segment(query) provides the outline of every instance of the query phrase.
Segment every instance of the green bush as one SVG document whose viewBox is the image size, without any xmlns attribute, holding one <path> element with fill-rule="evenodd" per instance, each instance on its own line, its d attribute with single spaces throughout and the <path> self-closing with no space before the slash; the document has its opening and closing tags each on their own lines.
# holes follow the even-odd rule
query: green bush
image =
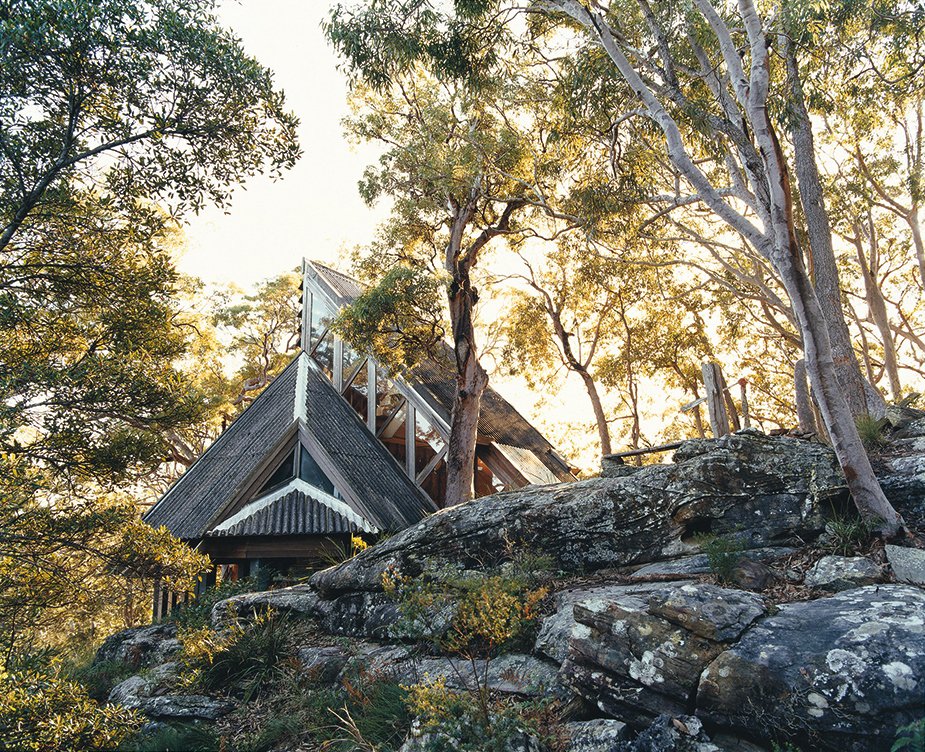
<svg viewBox="0 0 925 752">
<path fill-rule="evenodd" d="M 90 698 L 99 702 L 105 702 L 113 688 L 120 682 L 138 672 L 135 668 L 128 664 L 121 661 L 110 660 L 94 664 L 92 662 L 67 669 L 64 673 L 67 678 L 81 685 L 86 691 Z"/>
<path fill-rule="evenodd" d="M 721 583 L 728 583 L 732 580 L 732 576 L 736 565 L 742 553 L 746 548 L 741 536 L 728 535 L 726 536 L 704 536 L 697 539 L 698 544 L 707 557 L 708 563 L 711 571 Z"/>
<path fill-rule="evenodd" d="M 247 627 L 234 629 L 229 637 L 221 641 L 218 648 L 201 672 L 199 680 L 202 687 L 208 691 L 226 691 L 230 688 L 246 702 L 259 695 L 266 685 L 281 675 L 284 661 L 294 656 L 290 638 L 288 617 L 268 612 L 257 616 Z"/>
<path fill-rule="evenodd" d="M 204 725 L 192 723 L 173 725 L 164 725 L 152 732 L 141 732 L 123 745 L 122 749 L 126 752 L 218 752 L 222 747 L 221 740 L 214 730 Z"/>
<path fill-rule="evenodd" d="M 118 706 L 101 707 L 89 697 L 82 687 L 49 671 L 44 673 L 0 673 L 0 752 L 78 752 L 82 750 L 115 749 L 142 726 L 142 718 L 137 712 Z"/>
<path fill-rule="evenodd" d="M 207 590 L 195 600 L 170 612 L 163 620 L 175 623 L 180 630 L 191 630 L 209 626 L 212 608 L 218 602 L 239 594 L 255 591 L 257 587 L 257 583 L 252 577 L 239 580 L 223 582 L 216 587 Z"/>
<path fill-rule="evenodd" d="M 830 553 L 845 556 L 853 555 L 859 552 L 869 541 L 873 532 L 871 525 L 856 515 L 847 514 L 843 515 L 836 514 L 833 518 L 826 523 L 823 548 Z"/>
<path fill-rule="evenodd" d="M 883 446 L 888 443 L 885 433 L 886 428 L 890 424 L 884 419 L 878 419 L 868 415 L 862 415 L 855 419 L 856 425 L 862 442 L 867 449 L 875 449 Z"/>
<path fill-rule="evenodd" d="M 925 718 L 922 718 L 898 729 L 895 741 L 891 748 L 890 752 L 925 752 Z"/>
</svg>

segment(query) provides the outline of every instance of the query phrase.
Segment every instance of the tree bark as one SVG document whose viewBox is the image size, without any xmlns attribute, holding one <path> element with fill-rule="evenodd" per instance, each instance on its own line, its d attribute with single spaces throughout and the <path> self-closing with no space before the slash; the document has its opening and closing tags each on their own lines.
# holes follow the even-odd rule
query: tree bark
<svg viewBox="0 0 925 752">
<path fill-rule="evenodd" d="M 864 284 L 866 301 L 873 321 L 880 335 L 884 353 L 884 366 L 890 385 L 891 396 L 895 402 L 901 398 L 901 385 L 896 348 L 885 300 L 876 277 L 879 265 L 876 231 L 872 218 L 869 217 L 867 234 L 871 252 L 865 256 L 863 248 L 863 230 L 859 223 L 855 225 L 855 235 L 852 239 L 855 246 Z"/>
<path fill-rule="evenodd" d="M 596 385 L 592 376 L 587 370 L 583 369 L 577 371 L 582 380 L 591 403 L 597 427 L 602 454 L 607 455 L 612 453 L 612 447 L 608 423 Z"/>
<path fill-rule="evenodd" d="M 828 328 L 836 374 L 854 417 L 869 413 L 860 366 L 856 356 L 842 306 L 840 278 L 832 243 L 831 226 L 816 162 L 811 122 L 806 106 L 793 44 L 789 37 L 784 37 L 784 44 L 791 97 L 790 129 L 794 148 L 794 160 L 799 189 L 799 194 L 805 217 L 811 255 L 814 287 Z"/>
<path fill-rule="evenodd" d="M 794 365 L 794 382 L 796 411 L 800 431 L 805 434 L 816 434 L 818 430 L 812 405 L 807 377 L 805 359 L 800 359 Z"/>
</svg>

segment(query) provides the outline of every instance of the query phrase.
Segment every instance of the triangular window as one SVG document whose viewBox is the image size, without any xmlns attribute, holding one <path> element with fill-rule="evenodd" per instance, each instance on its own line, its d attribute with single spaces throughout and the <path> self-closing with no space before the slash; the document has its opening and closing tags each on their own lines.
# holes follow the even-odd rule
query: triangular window
<svg viewBox="0 0 925 752">
<path fill-rule="evenodd" d="M 252 498 L 259 498 L 285 485 L 297 477 L 314 487 L 332 496 L 337 495 L 333 484 L 318 464 L 301 443 L 293 442 L 277 467 L 262 485 Z"/>
</svg>

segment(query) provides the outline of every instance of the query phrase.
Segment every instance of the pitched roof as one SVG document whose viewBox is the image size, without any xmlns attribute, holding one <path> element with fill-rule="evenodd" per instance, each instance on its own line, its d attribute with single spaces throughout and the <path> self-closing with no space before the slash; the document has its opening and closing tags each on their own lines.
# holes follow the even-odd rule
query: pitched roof
<svg viewBox="0 0 925 752">
<path fill-rule="evenodd" d="M 165 526 L 179 538 L 196 539 L 215 531 L 229 515 L 254 526 L 273 526 L 272 515 L 297 510 L 298 504 L 292 499 L 271 510 L 269 504 L 254 506 L 268 497 L 249 502 L 241 495 L 253 486 L 255 476 L 295 433 L 344 497 L 338 500 L 314 488 L 307 495 L 364 530 L 401 530 L 436 509 L 435 505 L 405 473 L 385 447 L 371 433 L 352 408 L 303 352 L 265 389 L 182 476 L 143 519 L 153 526 Z M 298 534 L 321 533 L 312 527 L 317 519 L 306 511 L 300 519 L 309 526 Z M 306 492 L 304 481 L 299 489 Z"/>
</svg>

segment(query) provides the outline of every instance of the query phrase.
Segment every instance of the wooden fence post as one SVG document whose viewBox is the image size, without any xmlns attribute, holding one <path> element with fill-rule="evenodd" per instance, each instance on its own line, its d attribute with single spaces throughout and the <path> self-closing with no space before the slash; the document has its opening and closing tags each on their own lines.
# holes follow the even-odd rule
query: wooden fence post
<svg viewBox="0 0 925 752">
<path fill-rule="evenodd" d="M 715 437 L 719 438 L 729 433 L 729 419 L 726 409 L 722 374 L 717 363 L 702 363 L 702 369 L 709 415 L 712 430 Z"/>
</svg>

